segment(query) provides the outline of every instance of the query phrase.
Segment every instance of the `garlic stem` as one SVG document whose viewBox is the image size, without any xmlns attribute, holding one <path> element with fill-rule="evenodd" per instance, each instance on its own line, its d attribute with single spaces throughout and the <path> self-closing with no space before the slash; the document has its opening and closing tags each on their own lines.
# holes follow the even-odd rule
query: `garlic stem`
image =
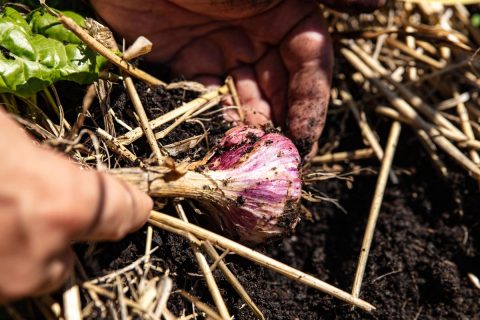
<svg viewBox="0 0 480 320">
<path fill-rule="evenodd" d="M 218 186 L 216 181 L 214 181 L 202 173 L 193 171 L 188 171 L 183 175 L 162 167 L 149 167 L 148 169 L 136 168 L 126 168 L 109 170 L 109 173 L 123 181 L 133 185 L 152 196 L 157 197 L 182 197 L 200 200 L 225 206 L 228 206 L 230 201 L 226 199 L 222 191 Z"/>
<path fill-rule="evenodd" d="M 115 170 L 111 172 L 123 180 L 135 185 L 152 196 L 159 197 L 182 197 L 194 199 L 214 218 L 221 229 L 244 242 L 260 243 L 270 238 L 283 235 L 291 231 L 299 220 L 298 210 L 301 194 L 301 182 L 299 169 L 300 157 L 292 141 L 277 132 L 267 132 L 261 129 L 238 126 L 229 130 L 213 151 L 213 155 L 208 158 L 203 171 L 173 171 L 165 167 L 137 168 Z"/>
</svg>

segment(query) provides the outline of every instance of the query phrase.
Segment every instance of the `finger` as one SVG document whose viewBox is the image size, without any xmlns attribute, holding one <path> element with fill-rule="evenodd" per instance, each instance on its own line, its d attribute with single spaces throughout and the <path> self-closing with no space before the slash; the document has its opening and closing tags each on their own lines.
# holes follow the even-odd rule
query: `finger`
<svg viewBox="0 0 480 320">
<path fill-rule="evenodd" d="M 84 225 L 82 230 L 75 238 L 79 240 L 117 240 L 122 238 L 128 233 L 136 230 L 142 226 L 147 220 L 153 205 L 152 199 L 142 192 L 133 187 L 114 178 L 106 174 L 98 172 L 90 172 L 84 175 L 82 183 L 84 187 L 89 187 L 96 186 L 96 195 L 95 199 L 84 214 L 88 215 L 88 219 L 89 223 Z"/>
<path fill-rule="evenodd" d="M 17 153 L 18 159 L 13 157 L 2 162 L 5 167 L 18 173 L 12 177 L 11 182 L 5 190 L 6 194 L 15 194 L 22 190 L 22 207 L 26 208 L 21 210 L 19 217 L 21 225 L 31 237 L 38 236 L 41 241 L 34 241 L 33 245 L 38 247 L 38 252 L 54 250 L 61 244 L 72 239 L 95 240 L 114 240 L 139 227 L 146 221 L 153 204 L 152 200 L 145 194 L 129 186 L 123 184 L 112 177 L 92 170 L 82 170 L 64 157 L 49 150 L 32 145 L 26 135 L 19 136 L 17 127 L 9 118 L 0 118 L 1 123 L 6 130 L 5 134 L 20 148 Z M 40 238 L 43 233 L 49 237 Z"/>
<path fill-rule="evenodd" d="M 213 40 L 206 38 L 202 38 L 200 39 L 195 39 L 190 42 L 186 46 L 176 53 L 172 60 L 167 62 L 173 72 L 184 75 L 187 78 L 193 78 L 199 75 L 210 74 L 222 74 L 225 69 L 225 64 L 223 52 L 222 52 L 220 47 Z"/>
<path fill-rule="evenodd" d="M 298 25 L 294 28 L 282 43 L 280 50 L 282 57 L 289 74 L 288 101 L 289 108 L 287 118 L 288 133 L 292 138 L 303 155 L 307 154 L 318 139 L 323 129 L 324 125 L 329 98 L 333 60 L 332 45 L 327 32 L 327 28 L 321 16 L 314 11 L 312 15 L 308 16 Z"/>
<path fill-rule="evenodd" d="M 316 141 L 312 146 L 310 152 L 307 153 L 303 158 L 305 162 L 309 162 L 313 157 L 317 155 L 318 149 L 318 141 Z"/>
<path fill-rule="evenodd" d="M 25 176 L 30 178 L 24 201 L 29 205 L 28 215 L 24 217 L 24 225 L 29 228 L 30 234 L 50 234 L 37 245 L 56 247 L 53 235 L 66 241 L 73 240 L 114 240 L 137 228 L 146 221 L 152 206 L 152 200 L 145 194 L 131 187 L 124 185 L 112 177 L 93 170 L 82 170 L 64 157 L 46 149 L 35 147 L 29 147 L 29 157 L 37 165 L 26 165 L 22 169 Z M 15 187 L 20 190 L 21 186 Z"/>
<path fill-rule="evenodd" d="M 221 99 L 221 103 L 224 108 L 222 113 L 223 119 L 234 124 L 240 122 L 240 116 L 238 110 L 234 104 L 233 99 L 229 96 L 223 96 Z M 207 87 L 207 88 L 212 90 L 216 89 L 222 85 L 222 82 L 219 76 L 213 76 L 201 75 L 203 76 L 198 76 L 193 79 L 195 81 L 201 83 Z"/>
<path fill-rule="evenodd" d="M 42 275 L 43 277 L 43 281 L 33 293 L 35 295 L 42 295 L 51 292 L 59 288 L 64 284 L 66 280 L 73 270 L 75 256 L 72 250 L 68 249 L 67 251 L 49 260 Z"/>
<path fill-rule="evenodd" d="M 286 120 L 287 106 L 288 73 L 285 67 L 278 50 L 272 50 L 259 60 L 255 67 L 256 77 L 262 92 L 269 103 L 272 117 L 274 124 L 280 126 L 284 126 Z"/>
<path fill-rule="evenodd" d="M 386 0 L 319 0 L 319 2 L 335 10 L 343 12 L 359 13 L 366 12 L 364 13 L 371 12 L 385 5 Z"/>
<path fill-rule="evenodd" d="M 224 108 L 222 116 L 224 120 L 235 124 L 240 122 L 241 118 L 238 110 L 238 106 L 235 106 L 233 100 L 231 96 L 222 96 L 221 102 Z M 202 75 L 194 78 L 193 80 L 203 84 L 209 89 L 215 89 L 221 86 L 222 84 L 221 78 L 217 76 L 207 75 Z"/>
<path fill-rule="evenodd" d="M 197 76 L 193 78 L 193 80 L 202 84 L 209 89 L 215 89 L 221 86 L 222 82 L 220 78 L 220 77 L 212 75 L 197 75 Z"/>
<path fill-rule="evenodd" d="M 41 295 L 52 291 L 60 287 L 73 269 L 74 259 L 73 251 L 70 249 L 61 251 L 61 254 L 57 254 L 53 257 L 41 257 L 31 252 L 21 252 L 24 254 L 13 259 L 17 263 L 13 266 L 7 267 L 3 264 L 2 270 L 7 270 L 8 276 L 3 275 L 3 280 L 0 286 L 0 304 L 34 295 Z M 14 261 L 9 261 L 6 263 L 10 264 Z"/>
<path fill-rule="evenodd" d="M 240 67 L 231 72 L 236 84 L 238 93 L 244 112 L 246 124 L 257 125 L 263 125 L 271 122 L 271 111 L 270 106 L 263 96 L 254 72 L 250 67 Z"/>
</svg>

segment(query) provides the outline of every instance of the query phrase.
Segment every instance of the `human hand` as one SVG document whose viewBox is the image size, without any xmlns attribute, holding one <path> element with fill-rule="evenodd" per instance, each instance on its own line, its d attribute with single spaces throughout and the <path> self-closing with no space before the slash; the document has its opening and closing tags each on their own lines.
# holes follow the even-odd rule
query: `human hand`
<svg viewBox="0 0 480 320">
<path fill-rule="evenodd" d="M 129 232 L 139 228 L 145 223 L 152 206 L 152 200 L 143 193 L 104 174 L 94 171 L 82 170 L 67 159 L 51 151 L 36 145 L 4 112 L 0 110 L 0 148 L 3 152 L 0 163 L 0 303 L 35 294 L 41 294 L 59 287 L 72 269 L 73 255 L 70 245 L 72 241 L 93 240 L 118 240 Z"/>
<path fill-rule="evenodd" d="M 354 13 L 365 12 L 371 12 L 385 5 L 386 0 L 322 0 L 318 2 L 320 2 L 333 9 L 344 12 L 350 12 Z"/>
<path fill-rule="evenodd" d="M 129 42 L 133 42 L 139 35 L 144 35 L 154 43 L 154 51 L 145 58 L 169 65 L 173 72 L 208 85 L 220 85 L 225 75 L 232 75 L 235 79 L 239 95 L 245 110 L 246 122 L 250 124 L 261 124 L 272 120 L 277 125 L 281 125 L 295 142 L 301 153 L 305 155 L 312 150 L 323 129 L 328 103 L 333 60 L 332 47 L 325 24 L 315 1 L 273 0 L 262 1 L 228 0 L 209 1 L 203 0 L 145 0 L 140 3 L 133 0 L 91 0 L 92 4 L 102 18 Z M 325 0 L 319 1 L 335 8 L 353 11 L 367 11 L 384 4 L 385 0 Z"/>
<path fill-rule="evenodd" d="M 154 51 L 146 58 L 169 65 L 173 72 L 208 85 L 220 85 L 226 75 L 232 75 L 235 79 L 239 95 L 245 108 L 246 123 L 259 124 L 272 120 L 277 125 L 282 125 L 305 155 L 317 140 L 323 128 L 328 101 L 332 64 L 332 50 L 326 27 L 318 11 L 318 6 L 312 1 L 256 1 L 257 5 L 248 5 L 249 1 L 191 1 L 187 0 L 167 1 L 152 0 L 138 1 L 93 0 L 92 4 L 103 19 L 130 43 L 142 34 L 154 42 Z"/>
</svg>

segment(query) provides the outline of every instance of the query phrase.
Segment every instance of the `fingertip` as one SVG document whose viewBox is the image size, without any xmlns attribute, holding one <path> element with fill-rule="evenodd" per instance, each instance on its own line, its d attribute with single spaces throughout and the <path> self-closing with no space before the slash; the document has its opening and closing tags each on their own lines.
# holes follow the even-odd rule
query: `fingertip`
<svg viewBox="0 0 480 320">
<path fill-rule="evenodd" d="M 259 100 L 244 106 L 243 107 L 244 116 L 245 120 L 245 124 L 255 126 L 262 126 L 271 124 L 270 106 L 264 100 Z"/>
<path fill-rule="evenodd" d="M 128 234 L 137 230 L 144 225 L 153 207 L 153 200 L 146 194 L 135 187 L 125 182 L 109 177 L 112 183 L 118 186 L 117 190 L 114 190 L 117 195 L 118 196 L 110 198 L 116 202 L 111 204 L 110 209 L 107 209 L 107 216 L 110 216 L 110 221 L 113 219 L 117 220 L 118 224 L 112 224 L 110 228 L 110 232 L 107 236 L 107 240 L 120 240 Z"/>
<path fill-rule="evenodd" d="M 84 197 L 82 214 L 88 217 L 83 225 L 82 231 L 73 237 L 77 240 L 100 241 L 114 241 L 122 239 L 125 235 L 138 229 L 145 223 L 153 206 L 153 201 L 148 195 L 133 186 L 119 180 L 107 174 L 99 172 L 91 172 L 91 176 L 95 177 L 97 186 L 95 189 L 95 180 L 91 179 L 85 182 L 85 187 L 89 181 L 94 195 L 91 197 Z"/>
<path fill-rule="evenodd" d="M 306 163 L 310 162 L 313 157 L 317 154 L 318 150 L 318 141 L 314 142 L 310 149 L 310 151 L 305 155 L 303 159 Z"/>
<path fill-rule="evenodd" d="M 122 238 L 128 234 L 138 230 L 146 223 L 154 204 L 152 199 L 150 196 L 136 188 L 136 187 L 124 182 L 120 182 L 128 197 L 124 197 L 127 201 L 124 208 L 123 217 L 121 224 L 117 231 L 121 230 L 120 232 L 116 232 L 112 238 L 112 240 L 117 240 Z"/>
<path fill-rule="evenodd" d="M 48 263 L 45 274 L 45 279 L 44 283 L 40 285 L 38 289 L 36 290 L 35 295 L 43 295 L 50 292 L 54 291 L 58 289 L 63 285 L 64 285 L 68 277 L 72 274 L 74 267 L 75 256 L 72 249 L 70 247 L 64 252 L 51 259 Z"/>
<path fill-rule="evenodd" d="M 147 217 L 149 215 L 153 208 L 153 203 L 154 205 L 153 199 L 149 196 L 145 194 L 141 193 L 144 195 L 142 197 L 144 198 L 143 202 L 144 208 L 143 206 L 144 210 L 143 211 Z"/>
<path fill-rule="evenodd" d="M 135 230 L 138 229 L 145 224 L 153 208 L 153 201 L 151 197 L 145 193 L 140 191 L 133 187 L 133 196 L 137 199 L 135 200 L 136 206 L 134 216 L 135 224 L 134 222 Z"/>
<path fill-rule="evenodd" d="M 309 154 L 320 136 L 324 128 L 329 100 L 333 62 L 333 51 L 326 24 L 319 15 L 311 15 L 295 28 L 283 42 L 281 48 L 282 57 L 290 76 L 288 94 L 287 132 L 297 146 L 301 155 L 305 156 Z"/>
<path fill-rule="evenodd" d="M 298 139 L 296 138 L 290 134 L 286 135 L 292 139 L 300 155 L 303 159 L 306 159 L 310 153 L 314 144 L 310 138 L 306 139 Z"/>
<path fill-rule="evenodd" d="M 265 99 L 259 86 L 258 80 L 253 69 L 249 67 L 242 67 L 232 71 L 231 73 L 235 81 L 238 94 L 242 104 L 242 110 L 244 114 L 244 123 L 250 125 L 263 125 L 271 122 L 271 108 L 269 104 Z"/>
</svg>

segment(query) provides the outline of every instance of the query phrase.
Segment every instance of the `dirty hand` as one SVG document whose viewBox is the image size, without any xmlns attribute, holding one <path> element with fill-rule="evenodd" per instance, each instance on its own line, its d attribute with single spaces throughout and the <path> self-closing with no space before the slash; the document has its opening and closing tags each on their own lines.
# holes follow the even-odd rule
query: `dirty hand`
<svg viewBox="0 0 480 320">
<path fill-rule="evenodd" d="M 0 160 L 0 303 L 30 295 L 48 292 L 60 286 L 72 269 L 73 255 L 70 245 L 72 241 L 91 240 L 116 240 L 144 224 L 152 206 L 152 200 L 144 194 L 104 174 L 93 171 L 82 170 L 67 159 L 51 151 L 34 144 L 33 140 L 0 109 L 0 149 L 4 151 Z"/>
<path fill-rule="evenodd" d="M 328 101 L 333 60 L 331 43 L 327 33 L 327 28 L 320 14 L 318 4 L 314 1 L 272 0 L 268 1 L 220 0 L 145 0 L 141 2 L 130 0 L 121 1 L 111 0 L 91 0 L 94 8 L 113 30 L 119 33 L 130 43 L 142 34 L 154 42 L 154 51 L 146 58 L 168 65 L 173 72 L 208 85 L 219 85 L 227 74 L 234 77 L 241 100 L 245 108 L 246 122 L 252 124 L 261 124 L 271 119 L 277 125 L 283 126 L 296 143 L 302 154 L 308 153 L 319 137 L 323 129 Z M 338 8 L 348 3 L 348 9 L 368 10 L 384 2 L 383 0 L 324 0 Z"/>
</svg>

